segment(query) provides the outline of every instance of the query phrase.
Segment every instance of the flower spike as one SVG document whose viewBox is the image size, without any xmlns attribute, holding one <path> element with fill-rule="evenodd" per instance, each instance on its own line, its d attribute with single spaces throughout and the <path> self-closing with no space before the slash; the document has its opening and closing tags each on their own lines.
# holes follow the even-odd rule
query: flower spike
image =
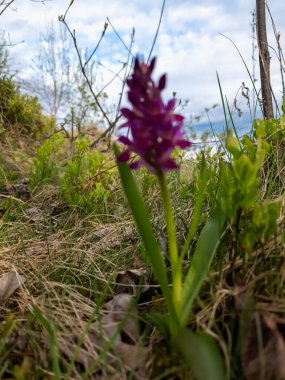
<svg viewBox="0 0 285 380">
<path fill-rule="evenodd" d="M 151 76 L 155 66 L 156 58 L 152 59 L 149 65 L 136 58 L 132 75 L 127 80 L 127 84 L 129 88 L 128 95 L 128 99 L 131 104 L 132 108 L 122 108 L 121 112 L 126 121 L 120 128 L 129 128 L 132 136 L 129 138 L 123 135 L 119 137 L 119 141 L 127 147 L 118 157 L 118 162 L 124 162 L 128 161 L 132 153 L 138 155 L 139 159 L 131 164 L 131 169 L 136 169 L 142 165 L 147 167 L 152 173 L 159 174 L 163 172 L 178 168 L 177 162 L 171 157 L 175 147 L 180 147 L 182 150 L 191 146 L 191 142 L 185 139 L 182 129 L 184 116 L 174 113 L 175 103 L 175 99 L 169 100 L 166 104 L 163 102 L 161 93 L 166 86 L 166 74 L 162 75 L 156 85 Z"/>
</svg>

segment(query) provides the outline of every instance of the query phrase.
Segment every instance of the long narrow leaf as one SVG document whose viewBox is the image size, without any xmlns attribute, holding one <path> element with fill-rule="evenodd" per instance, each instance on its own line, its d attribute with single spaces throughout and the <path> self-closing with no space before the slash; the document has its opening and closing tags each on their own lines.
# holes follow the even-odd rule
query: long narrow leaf
<svg viewBox="0 0 285 380">
<path fill-rule="evenodd" d="M 198 240 L 189 271 L 186 276 L 183 288 L 183 316 L 184 324 L 186 324 L 194 301 L 197 296 L 203 281 L 207 275 L 212 259 L 220 239 L 226 219 L 224 215 L 217 211 L 207 222 L 202 230 Z"/>
<path fill-rule="evenodd" d="M 195 333 L 185 328 L 178 336 L 175 343 L 176 347 L 182 354 L 184 358 L 189 363 L 196 380 L 225 380 L 226 377 L 223 359 L 216 343 L 208 334 L 200 332 Z"/>
<path fill-rule="evenodd" d="M 219 77 L 218 72 L 216 72 L 218 84 L 219 86 L 220 94 L 222 102 L 223 107 L 224 117 L 226 125 L 226 130 L 228 133 L 229 127 L 228 122 L 226 109 L 224 99 L 224 97 L 221 84 L 220 82 L 220 78 Z"/>
<path fill-rule="evenodd" d="M 129 167 L 126 163 L 119 163 L 118 167 L 121 179 L 122 185 L 135 221 L 139 233 L 141 237 L 155 275 L 160 285 L 170 311 L 173 317 L 176 313 L 174 307 L 168 282 L 165 262 L 162 256 L 160 247 L 154 235 L 150 221 L 149 214 L 147 210 L 142 197 L 139 191 L 133 175 Z M 119 149 L 114 143 L 114 150 L 116 157 L 119 153 Z"/>
<path fill-rule="evenodd" d="M 195 205 L 191 222 L 189 230 L 183 247 L 180 255 L 180 259 L 183 260 L 189 246 L 193 238 L 196 233 L 198 225 L 201 219 L 201 214 L 202 206 L 205 194 L 208 177 L 207 169 L 204 155 L 203 154 L 201 165 L 198 182 L 198 188 L 195 200 Z"/>
<path fill-rule="evenodd" d="M 239 143 L 240 148 L 241 150 L 241 145 L 239 135 L 238 137 L 237 129 L 236 129 L 232 113 L 229 106 L 228 101 L 226 96 L 225 98 L 226 102 L 229 115 L 233 128 L 235 135 Z"/>
<path fill-rule="evenodd" d="M 15 323 L 14 320 L 12 316 L 8 316 L 5 321 L 4 324 L 2 322 L 1 329 L 0 350 L 0 357 L 4 358 L 4 353 L 6 344 L 9 340 L 9 338 L 11 335 L 15 327 Z M 3 356 L 2 354 L 3 352 Z"/>
<path fill-rule="evenodd" d="M 48 332 L 50 345 L 51 353 L 52 368 L 54 373 L 54 376 L 55 380 L 60 380 L 61 378 L 61 373 L 59 361 L 59 352 L 58 348 L 56 332 L 55 327 L 49 320 L 44 317 L 40 309 L 35 305 L 33 305 L 33 311 L 34 315 L 38 321 L 42 326 Z"/>
</svg>

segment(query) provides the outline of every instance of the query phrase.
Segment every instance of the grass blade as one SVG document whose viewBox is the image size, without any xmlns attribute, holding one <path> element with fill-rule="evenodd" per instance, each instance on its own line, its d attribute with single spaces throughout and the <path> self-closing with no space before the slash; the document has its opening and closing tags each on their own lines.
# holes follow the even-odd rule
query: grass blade
<svg viewBox="0 0 285 380">
<path fill-rule="evenodd" d="M 185 329 L 179 334 L 175 343 L 176 346 L 190 365 L 196 380 L 225 380 L 226 378 L 223 359 L 219 351 L 219 349 L 215 341 L 208 334 L 200 332 L 194 333 L 187 329 Z"/>
<path fill-rule="evenodd" d="M 51 355 L 52 367 L 54 375 L 55 380 L 60 380 L 61 378 L 61 373 L 59 361 L 59 352 L 58 348 L 57 341 L 55 326 L 49 321 L 43 315 L 40 309 L 35 305 L 33 305 L 33 313 L 35 317 L 42 326 L 48 332 L 50 344 L 51 351 Z"/>
<path fill-rule="evenodd" d="M 8 316 L 5 321 L 4 324 L 1 325 L 0 336 L 1 336 L 0 343 L 0 357 L 2 357 L 3 359 L 6 343 L 8 342 L 11 335 L 15 327 L 15 325 L 14 320 L 12 316 Z"/>
<path fill-rule="evenodd" d="M 226 109 L 224 99 L 224 97 L 221 84 L 220 82 L 220 78 L 219 77 L 218 72 L 217 73 L 216 72 L 217 78 L 219 89 L 222 102 L 223 109 L 225 122 L 226 124 L 226 130 L 228 133 L 229 127 L 228 122 Z"/>
<path fill-rule="evenodd" d="M 226 98 L 226 102 L 229 115 L 233 128 L 234 132 L 236 137 L 239 142 L 240 149 L 241 149 L 241 145 L 239 135 L 238 137 L 237 129 L 236 129 L 232 114 L 232 113 L 229 106 L 228 101 L 226 96 L 225 100 Z"/>
<path fill-rule="evenodd" d="M 186 276 L 183 288 L 183 319 L 185 326 L 189 316 L 193 302 L 197 296 L 203 281 L 207 275 L 212 259 L 220 239 L 226 219 L 224 215 L 217 211 L 207 222 L 202 230 L 197 243 L 197 246 L 194 253 L 190 268 Z"/>
<path fill-rule="evenodd" d="M 189 230 L 184 244 L 180 255 L 180 259 L 183 260 L 191 242 L 193 238 L 196 233 L 198 225 L 201 219 L 201 213 L 203 201 L 205 196 L 205 192 L 208 178 L 206 163 L 204 155 L 202 157 L 200 173 L 199 174 L 199 180 L 197 193 L 195 201 L 195 205 L 191 222 Z"/>
</svg>

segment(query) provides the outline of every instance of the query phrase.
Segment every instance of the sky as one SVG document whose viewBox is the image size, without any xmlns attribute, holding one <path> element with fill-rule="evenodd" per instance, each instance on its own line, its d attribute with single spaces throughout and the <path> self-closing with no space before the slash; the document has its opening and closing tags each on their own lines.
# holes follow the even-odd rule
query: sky
<svg viewBox="0 0 285 380">
<path fill-rule="evenodd" d="M 165 72 L 168 76 L 168 83 L 165 97 L 172 96 L 173 92 L 188 105 L 182 110 L 188 118 L 203 114 L 205 109 L 217 104 L 219 106 L 209 112 L 211 120 L 215 123 L 221 123 L 223 119 L 220 91 L 217 80 L 218 73 L 224 95 L 226 95 L 232 110 L 235 97 L 237 96 L 237 105 L 243 112 L 244 118 L 239 123 L 243 125 L 249 122 L 247 99 L 241 95 L 242 82 L 251 89 L 252 85 L 245 66 L 232 42 L 236 45 L 252 74 L 253 70 L 252 12 L 255 7 L 255 0 L 198 0 L 166 0 L 161 25 L 153 53 L 157 57 L 156 78 Z M 95 61 L 100 63 L 100 85 L 104 86 L 113 76 L 112 72 L 118 72 L 127 58 L 128 52 L 125 46 L 130 44 L 132 29 L 136 28 L 132 50 L 133 55 L 139 54 L 143 57 L 148 58 L 158 24 L 163 0 L 74 0 L 66 19 L 71 30 L 75 30 L 79 48 L 91 52 L 98 42 L 107 16 L 115 29 L 109 25 L 105 36 L 94 57 Z M 47 23 L 53 21 L 57 26 L 59 15 L 64 14 L 71 0 L 49 0 L 45 1 L 25 0 L 15 0 L 11 9 L 7 9 L 1 16 L 1 29 L 5 31 L 6 35 L 15 46 L 9 48 L 13 63 L 21 75 L 28 77 L 31 72 L 30 63 L 37 53 L 39 34 L 45 32 Z M 284 46 L 285 26 L 282 16 L 285 12 L 284 0 L 268 1 L 277 30 L 281 35 L 281 45 Z M 271 48 L 271 78 L 274 91 L 279 100 L 281 92 L 280 70 L 275 51 Z M 118 76 L 106 89 L 111 102 L 116 104 L 123 80 Z M 276 49 L 271 23 L 268 16 L 268 32 L 269 44 Z M 255 77 L 259 78 L 258 60 L 255 60 Z M 260 89 L 260 84 L 258 80 L 255 85 Z M 208 125 L 208 121 L 203 117 L 204 123 Z M 255 58 L 259 57 L 255 48 Z"/>
</svg>

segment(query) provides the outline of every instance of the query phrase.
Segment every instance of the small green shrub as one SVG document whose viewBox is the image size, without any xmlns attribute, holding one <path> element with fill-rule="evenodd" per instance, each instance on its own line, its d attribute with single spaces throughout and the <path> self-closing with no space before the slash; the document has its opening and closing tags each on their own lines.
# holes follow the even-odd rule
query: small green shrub
<svg viewBox="0 0 285 380">
<path fill-rule="evenodd" d="M 37 137 L 45 133 L 49 133 L 53 131 L 55 127 L 55 120 L 42 114 L 42 107 L 38 101 L 37 97 L 33 97 L 27 94 L 21 94 L 19 86 L 14 82 L 13 78 L 4 75 L 0 77 L 0 131 L 13 131 L 25 135 Z"/>
<path fill-rule="evenodd" d="M 218 198 L 221 211 L 230 219 L 232 227 L 232 235 L 235 246 L 235 253 L 239 247 L 244 252 L 252 252 L 256 247 L 261 246 L 269 239 L 278 232 L 278 221 L 280 214 L 281 202 L 277 199 L 265 198 L 264 179 L 264 172 L 267 172 L 268 161 L 272 150 L 272 129 L 269 136 L 267 127 L 274 124 L 276 127 L 276 123 L 271 122 L 267 125 L 263 122 L 256 122 L 254 133 L 252 138 L 246 135 L 238 140 L 229 130 L 226 140 L 226 147 L 228 154 L 227 159 L 220 160 L 220 182 Z M 273 131 L 277 132 L 275 126 Z"/>
<path fill-rule="evenodd" d="M 259 204 L 258 204 L 249 212 L 241 219 L 240 228 L 240 234 L 239 239 L 240 245 L 243 250 L 247 252 L 252 252 L 256 245 L 261 246 L 273 236 L 277 234 L 278 230 L 278 220 L 280 215 L 281 203 L 280 201 L 271 201 L 267 200 Z"/>
<path fill-rule="evenodd" d="M 269 149 L 265 164 L 262 173 L 261 172 L 265 195 L 271 198 L 277 198 L 284 195 L 284 190 L 285 180 L 284 176 L 285 156 L 285 117 L 284 115 L 277 119 L 272 119 L 268 120 L 260 119 L 255 121 L 255 131 L 261 131 L 265 136 L 266 140 L 269 145 Z"/>
<path fill-rule="evenodd" d="M 105 209 L 105 204 L 110 194 L 109 186 L 111 179 L 111 172 L 107 170 L 106 162 L 107 156 L 99 151 L 89 149 L 91 142 L 86 136 L 81 136 L 74 142 L 74 153 L 72 158 L 67 161 L 64 174 L 61 180 L 61 186 L 65 199 L 71 207 L 78 207 L 83 214 L 94 211 L 103 212 Z"/>
<path fill-rule="evenodd" d="M 269 145 L 265 140 L 261 132 L 257 136 L 256 140 L 252 140 L 246 136 L 246 138 L 239 140 L 233 135 L 232 131 L 229 131 L 226 141 L 226 148 L 230 155 L 229 161 L 223 160 L 220 164 L 220 192 L 219 196 L 221 209 L 226 216 L 233 217 L 242 209 L 247 210 L 255 206 L 260 196 L 260 184 L 261 180 L 259 174 L 265 159 L 265 157 L 269 149 Z"/>
<path fill-rule="evenodd" d="M 61 163 L 59 159 L 59 155 L 64 141 L 64 133 L 58 133 L 53 135 L 50 139 L 48 139 L 38 148 L 36 156 L 33 161 L 33 166 L 30 175 L 29 181 L 29 185 L 31 189 L 39 188 L 45 184 L 52 183 L 59 183 L 59 170 L 61 166 Z"/>
</svg>

